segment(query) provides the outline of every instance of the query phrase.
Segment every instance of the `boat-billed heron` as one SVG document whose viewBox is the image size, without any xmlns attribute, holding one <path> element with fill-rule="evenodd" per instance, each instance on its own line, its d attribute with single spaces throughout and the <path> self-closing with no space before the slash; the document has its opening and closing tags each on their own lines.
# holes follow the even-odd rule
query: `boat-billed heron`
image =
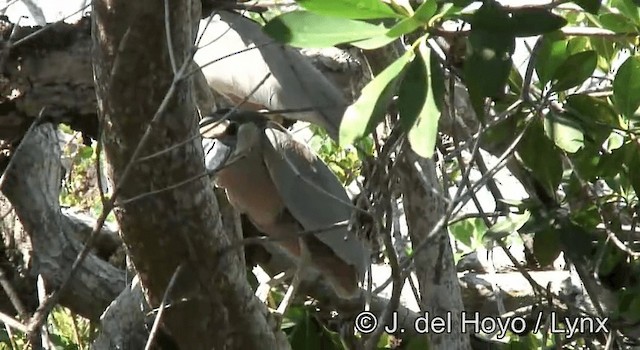
<svg viewBox="0 0 640 350">
<path fill-rule="evenodd" d="M 263 32 L 260 24 L 237 13 L 226 11 L 216 11 L 211 19 L 205 19 L 200 22 L 199 37 L 202 36 L 193 60 L 199 65 L 210 88 L 227 97 L 235 104 L 248 97 L 242 109 L 297 110 L 286 114 L 287 118 L 310 122 L 323 127 L 333 139 L 337 141 L 339 126 L 348 104 L 341 90 L 318 70 L 298 51 L 291 47 L 276 42 Z"/>
<path fill-rule="evenodd" d="M 369 254 L 364 243 L 346 227 L 352 212 L 351 202 L 339 180 L 306 144 L 296 141 L 286 129 L 256 112 L 240 111 L 225 120 L 220 118 L 225 114 L 220 111 L 212 116 L 205 117 L 200 124 L 204 147 L 206 168 L 215 174 L 214 178 L 217 185 L 226 189 L 229 201 L 236 209 L 245 214 L 258 229 L 281 245 L 299 261 L 298 274 L 302 266 L 316 268 L 327 280 L 339 297 L 349 299 L 359 295 L 359 284 L 368 265 Z"/>
</svg>

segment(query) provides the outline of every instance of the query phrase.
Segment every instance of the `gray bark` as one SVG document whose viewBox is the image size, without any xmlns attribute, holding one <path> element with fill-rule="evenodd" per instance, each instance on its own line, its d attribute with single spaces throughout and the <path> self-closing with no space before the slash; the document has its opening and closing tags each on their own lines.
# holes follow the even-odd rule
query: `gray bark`
<svg viewBox="0 0 640 350">
<path fill-rule="evenodd" d="M 409 149 L 405 149 L 402 160 L 401 183 L 403 191 L 405 212 L 411 240 L 415 253 L 414 263 L 419 284 L 421 299 L 421 309 L 434 317 L 451 317 L 452 323 L 451 331 L 439 334 L 429 332 L 429 337 L 432 348 L 437 349 L 470 349 L 469 335 L 461 332 L 461 313 L 464 309 L 461 292 L 448 233 L 445 226 L 431 237 L 427 237 L 437 223 L 445 214 L 445 203 L 433 160 L 421 158 Z M 414 165 L 416 161 L 421 167 L 428 186 L 423 186 L 421 175 Z M 415 250 L 425 239 L 430 239 L 429 243 L 420 250 Z"/>
<path fill-rule="evenodd" d="M 13 206 L 17 215 L 29 236 L 33 250 L 33 259 L 34 271 L 42 275 L 49 290 L 55 289 L 60 286 L 82 246 L 71 234 L 72 228 L 68 220 L 64 219 L 59 204 L 61 169 L 59 148 L 57 143 L 55 129 L 48 123 L 37 127 L 21 142 L 25 143 L 14 156 L 13 165 L 6 175 L 6 179 L 2 190 Z M 73 311 L 90 319 L 96 320 L 111 301 L 118 295 L 125 285 L 123 272 L 93 255 L 89 255 L 62 296 L 61 303 L 67 306 Z"/>
<path fill-rule="evenodd" d="M 147 299 L 152 307 L 159 306 L 171 277 L 179 265 L 184 266 L 171 293 L 172 307 L 167 309 L 163 317 L 165 327 L 181 347 L 187 349 L 279 349 L 289 345 L 277 341 L 266 307 L 255 298 L 245 278 L 245 271 L 237 250 L 224 254 L 219 253 L 229 246 L 231 239 L 222 229 L 218 204 L 206 178 L 202 177 L 182 186 L 134 201 L 115 209 L 115 213 L 130 257 L 138 273 Z M 120 182 L 135 150 L 171 85 L 173 77 L 165 34 L 163 6 L 151 1 L 99 1 L 94 4 L 94 26 L 95 72 L 99 111 L 104 131 L 103 139 L 114 185 Z M 203 152 L 199 140 L 195 140 L 163 154 L 152 161 L 134 163 L 120 190 L 119 199 L 125 199 L 171 186 L 204 173 Z M 142 149 L 145 155 L 164 150 L 197 134 L 197 123 L 190 78 L 178 83 L 159 121 L 153 124 L 153 135 Z M 178 66 L 183 64 L 194 39 L 193 24 L 199 14 L 199 4 L 187 1 L 170 3 L 169 8 L 173 48 Z"/>
</svg>

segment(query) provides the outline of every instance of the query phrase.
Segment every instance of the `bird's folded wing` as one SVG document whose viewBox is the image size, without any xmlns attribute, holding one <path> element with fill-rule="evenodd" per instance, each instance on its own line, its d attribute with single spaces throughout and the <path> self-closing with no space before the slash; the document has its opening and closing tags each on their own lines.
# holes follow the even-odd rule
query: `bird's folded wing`
<svg viewBox="0 0 640 350">
<path fill-rule="evenodd" d="M 330 81 L 296 50 L 290 47 L 277 43 L 263 32 L 260 24 L 234 12 L 221 11 L 208 23 L 207 19 L 201 21 L 200 28 L 202 39 L 194 58 L 195 62 L 199 65 L 210 87 L 222 94 L 234 96 L 241 99 L 250 95 L 248 102 L 272 110 L 295 109 L 313 109 L 287 114 L 290 118 L 315 123 L 325 128 L 332 137 L 336 138 L 338 129 L 347 104 L 341 90 Z M 271 74 L 264 83 L 260 84 L 267 74 Z"/>
<path fill-rule="evenodd" d="M 286 206 L 294 217 L 301 223 L 306 230 L 314 230 L 328 228 L 339 223 L 350 219 L 353 208 L 344 188 L 337 178 L 325 164 L 305 145 L 296 141 L 286 130 L 270 127 L 266 127 L 265 132 L 268 143 L 263 146 L 264 157 L 267 168 Z M 354 266 L 361 278 L 366 270 L 369 255 L 363 242 L 347 229 L 347 225 L 340 225 L 315 234 L 317 238 L 332 249 L 336 255 L 346 262 Z"/>
</svg>

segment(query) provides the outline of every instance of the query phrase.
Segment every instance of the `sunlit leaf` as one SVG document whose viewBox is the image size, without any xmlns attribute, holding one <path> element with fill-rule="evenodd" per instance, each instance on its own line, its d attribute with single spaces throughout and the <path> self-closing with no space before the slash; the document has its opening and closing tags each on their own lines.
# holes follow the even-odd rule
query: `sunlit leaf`
<svg viewBox="0 0 640 350">
<path fill-rule="evenodd" d="M 616 43 L 606 38 L 596 37 L 591 37 L 589 40 L 592 48 L 597 51 L 598 55 L 598 68 L 602 71 L 607 71 L 611 70 L 611 64 L 618 51 L 616 47 Z"/>
<path fill-rule="evenodd" d="M 617 33 L 629 33 L 638 32 L 636 27 L 631 19 L 627 17 L 617 13 L 604 13 L 606 14 L 601 14 L 598 18 L 602 26 L 606 29 L 613 31 Z"/>
<path fill-rule="evenodd" d="M 594 73 L 597 63 L 597 55 L 595 51 L 591 50 L 577 53 L 570 56 L 558 67 L 553 76 L 551 90 L 556 92 L 566 90 L 581 84 Z"/>
<path fill-rule="evenodd" d="M 351 144 L 357 138 L 368 134 L 371 130 L 379 121 L 372 118 L 379 100 L 384 91 L 389 85 L 402 71 L 415 55 L 413 51 L 408 51 L 391 64 L 364 87 L 360 96 L 355 103 L 348 107 L 345 113 L 340 126 L 340 130 L 339 141 L 340 145 Z"/>
<path fill-rule="evenodd" d="M 528 221 L 532 214 L 528 211 L 526 211 L 520 215 L 512 215 L 504 219 L 499 221 L 490 228 L 487 231 L 483 237 L 483 242 L 487 248 L 491 247 L 493 244 L 493 242 L 500 240 L 514 233 L 518 230 Z"/>
<path fill-rule="evenodd" d="M 585 37 L 576 37 L 569 40 L 568 40 L 566 49 L 567 57 L 574 54 L 581 52 L 586 51 L 590 49 L 589 45 L 590 45 L 589 39 Z"/>
<path fill-rule="evenodd" d="M 408 138 L 413 150 L 419 155 L 426 158 L 430 158 L 433 154 L 437 135 L 437 129 L 440 112 L 434 98 L 433 92 L 430 88 L 431 82 L 430 65 L 429 61 L 433 59 L 430 51 L 426 45 L 426 39 L 423 39 L 418 47 L 419 54 L 414 59 L 410 65 L 404 78 L 400 86 L 398 102 L 401 124 L 408 133 Z"/>
<path fill-rule="evenodd" d="M 416 11 L 412 17 L 404 19 L 390 29 L 386 36 L 389 36 L 395 38 L 405 34 L 409 33 L 422 26 L 426 25 L 436 12 L 437 8 L 436 0 L 428 0 L 421 4 Z"/>
<path fill-rule="evenodd" d="M 636 3 L 635 5 L 633 0 L 611 0 L 611 7 L 615 8 L 619 10 L 621 14 L 630 19 L 636 24 L 640 24 L 640 8 Z"/>
<path fill-rule="evenodd" d="M 343 43 L 361 40 L 383 35 L 389 30 L 382 25 L 377 25 L 362 21 L 318 15 L 307 11 L 293 11 L 278 16 L 269 21 L 264 27 L 264 31 L 269 35 L 278 41 L 297 47 L 328 47 Z"/>
<path fill-rule="evenodd" d="M 570 153 L 575 153 L 584 146 L 584 134 L 576 122 L 573 122 L 569 119 L 559 114 L 552 113 L 545 118 L 544 126 L 546 135 L 560 148 Z"/>
<path fill-rule="evenodd" d="M 640 56 L 633 56 L 628 58 L 620 67 L 616 75 L 613 83 L 614 103 L 617 108 L 622 114 L 628 118 L 632 117 L 640 106 Z"/>
<path fill-rule="evenodd" d="M 477 238 L 483 236 L 487 229 L 485 225 L 483 220 L 479 218 L 472 218 L 470 219 L 465 219 L 450 225 L 449 229 L 451 233 L 455 239 L 468 247 L 472 249 L 476 249 Z"/>
<path fill-rule="evenodd" d="M 307 10 L 321 15 L 353 19 L 367 19 L 390 18 L 396 17 L 401 18 L 402 16 L 394 11 L 391 7 L 379 0 L 296 0 L 297 3 Z"/>
<path fill-rule="evenodd" d="M 89 159 L 93 156 L 94 152 L 93 148 L 88 146 L 81 146 L 79 150 L 79 154 L 82 159 Z"/>
<path fill-rule="evenodd" d="M 361 49 L 366 50 L 371 50 L 379 48 L 384 46 L 398 39 L 397 38 L 386 35 L 382 35 L 362 40 L 356 41 L 351 42 L 350 44 Z"/>
</svg>

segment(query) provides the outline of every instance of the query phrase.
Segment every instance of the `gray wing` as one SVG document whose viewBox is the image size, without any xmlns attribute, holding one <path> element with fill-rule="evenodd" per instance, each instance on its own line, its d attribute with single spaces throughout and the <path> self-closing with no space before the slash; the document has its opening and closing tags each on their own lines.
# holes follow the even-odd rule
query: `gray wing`
<svg viewBox="0 0 640 350">
<path fill-rule="evenodd" d="M 203 35 L 194 59 L 200 67 L 210 87 L 222 94 L 243 98 L 248 95 L 260 85 L 248 101 L 271 110 L 315 108 L 315 110 L 286 114 L 293 119 L 302 120 L 317 124 L 325 128 L 331 136 L 337 139 L 337 132 L 347 104 L 342 92 L 295 49 L 276 43 L 262 31 L 262 27 L 257 23 L 236 13 L 220 11 L 218 16 L 214 17 L 206 28 L 207 19 L 200 21 L 200 31 Z M 261 86 L 260 83 L 268 73 L 272 74 Z M 221 60 L 209 64 L 216 59 Z"/>
<path fill-rule="evenodd" d="M 331 171 L 306 145 L 296 141 L 287 131 L 270 127 L 264 130 L 266 138 L 263 149 L 266 166 L 285 204 L 291 213 L 302 225 L 307 230 L 321 229 L 342 221 L 349 220 L 352 212 L 351 202 L 344 188 L 336 177 Z M 316 234 L 317 238 L 331 248 L 338 257 L 355 267 L 362 278 L 367 267 L 369 255 L 363 242 L 344 226 L 342 226 Z"/>
</svg>

